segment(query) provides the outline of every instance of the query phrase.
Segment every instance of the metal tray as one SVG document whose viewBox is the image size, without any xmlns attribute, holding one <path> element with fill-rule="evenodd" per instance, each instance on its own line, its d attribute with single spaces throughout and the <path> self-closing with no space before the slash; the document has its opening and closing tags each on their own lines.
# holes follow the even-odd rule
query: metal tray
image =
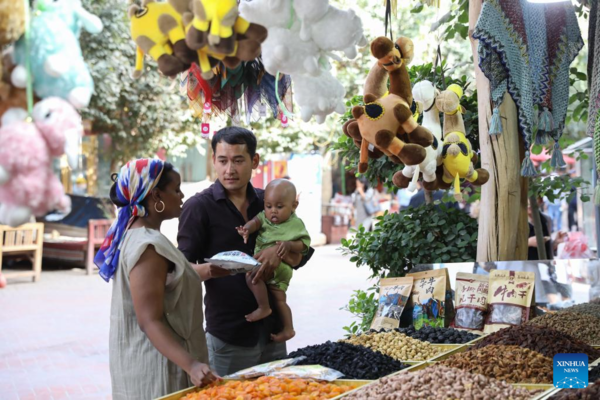
<svg viewBox="0 0 600 400">
<path fill-rule="evenodd" d="M 155 399 L 156 400 L 178 400 L 182 398 L 186 395 L 190 393 L 198 391 L 199 389 L 195 387 L 191 387 L 162 397 Z M 369 380 L 347 380 L 342 379 L 329 382 L 338 385 L 346 385 L 354 387 L 356 391 L 356 389 L 373 382 Z M 223 383 L 235 380 L 232 379 L 223 379 Z M 335 399 L 341 398 L 340 396 L 336 396 Z"/>
<path fill-rule="evenodd" d="M 553 388 L 555 387 L 551 384 L 531 384 L 527 383 L 523 384 L 517 383 L 511 383 L 512 386 L 524 388 L 529 390 L 544 389 L 544 392 L 532 397 L 531 400 L 541 400 L 547 398 L 560 389 Z M 418 371 L 426 368 L 430 366 L 435 365 L 435 362 L 423 362 L 425 363 L 418 364 L 413 367 L 402 370 L 388 376 L 392 376 L 404 373 Z M 355 389 L 347 392 L 333 399 L 342 399 L 351 393 L 353 393 L 367 386 L 376 384 L 379 380 L 373 381 L 367 385 L 362 386 Z"/>
</svg>

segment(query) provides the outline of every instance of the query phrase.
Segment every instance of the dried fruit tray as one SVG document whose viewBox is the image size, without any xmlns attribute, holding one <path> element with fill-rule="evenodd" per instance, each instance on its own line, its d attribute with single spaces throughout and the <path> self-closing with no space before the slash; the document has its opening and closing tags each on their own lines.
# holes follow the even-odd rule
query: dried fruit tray
<svg viewBox="0 0 600 400">
<path fill-rule="evenodd" d="M 527 383 L 521 384 L 513 383 L 512 386 L 524 388 L 528 390 L 534 390 L 543 389 L 543 392 L 531 398 L 531 400 L 540 400 L 545 399 L 551 394 L 555 393 L 558 389 L 554 388 L 553 384 L 531 384 Z M 436 364 L 433 362 L 423 362 L 412 367 L 402 370 L 388 376 L 391 376 L 409 372 L 412 372 L 427 368 L 427 367 Z M 367 385 L 363 385 L 334 398 L 331 400 L 338 399 L 342 399 L 351 393 L 355 392 Z M 374 384 L 378 381 L 372 381 L 368 384 Z"/>
<path fill-rule="evenodd" d="M 195 387 L 190 387 L 190 388 L 179 391 L 159 398 L 154 400 L 178 400 L 182 398 L 186 395 L 190 393 L 194 392 L 199 389 Z M 341 379 L 330 382 L 337 385 L 347 385 L 355 388 L 359 388 L 373 382 L 369 380 L 347 380 Z M 225 383 L 233 380 L 229 379 L 225 379 L 221 382 Z M 341 397 L 337 396 L 336 399 Z"/>
<path fill-rule="evenodd" d="M 464 344 L 432 344 L 430 345 L 436 348 L 440 351 L 435 357 L 439 357 L 439 356 L 451 351 L 453 351 L 459 348 L 461 348 L 465 346 Z M 430 360 L 398 360 L 401 362 L 406 364 L 410 364 L 412 365 L 425 362 Z"/>
<path fill-rule="evenodd" d="M 429 365 L 425 362 L 419 362 L 408 368 L 404 369 L 387 376 L 390 376 L 408 372 L 419 370 L 428 366 Z M 366 385 L 357 386 L 354 390 L 349 391 L 330 400 L 335 400 L 344 398 L 345 397 L 349 394 L 354 392 L 369 384 L 371 384 L 378 381 L 379 380 L 375 380 L 373 381 L 368 381 L 366 382 L 370 382 Z M 409 362 L 404 362 L 407 363 Z"/>
<path fill-rule="evenodd" d="M 458 353 L 468 350 L 471 346 L 472 345 L 461 345 L 461 346 L 450 349 L 445 352 L 440 354 L 435 357 L 434 357 L 427 361 L 433 362 L 442 361 L 448 358 L 452 355 Z"/>
</svg>

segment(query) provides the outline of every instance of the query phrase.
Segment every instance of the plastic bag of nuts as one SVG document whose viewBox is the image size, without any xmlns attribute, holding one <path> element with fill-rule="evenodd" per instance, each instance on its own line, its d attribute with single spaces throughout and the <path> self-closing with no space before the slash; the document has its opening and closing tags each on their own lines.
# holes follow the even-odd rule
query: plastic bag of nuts
<svg viewBox="0 0 600 400">
<path fill-rule="evenodd" d="M 450 399 L 505 399 L 522 400 L 529 399 L 541 391 L 531 391 L 521 388 L 516 388 L 507 383 L 480 375 L 470 373 L 454 368 L 439 365 L 435 365 L 419 371 L 402 373 L 383 378 L 354 392 L 348 394 L 344 399 L 392 400 L 421 399 L 445 400 Z"/>
<path fill-rule="evenodd" d="M 396 331 L 389 332 L 369 333 L 356 336 L 352 336 L 348 339 L 341 341 L 348 343 L 365 347 L 389 356 L 397 360 L 404 361 L 420 361 L 427 360 L 439 354 L 440 350 L 429 343 L 420 341 L 409 337 Z"/>
<path fill-rule="evenodd" d="M 458 368 L 473 373 L 480 374 L 510 383 L 532 383 L 536 384 L 540 383 L 551 384 L 553 381 L 553 360 L 534 351 L 516 346 L 503 346 L 492 345 L 479 349 L 454 354 L 439 364 Z"/>
</svg>

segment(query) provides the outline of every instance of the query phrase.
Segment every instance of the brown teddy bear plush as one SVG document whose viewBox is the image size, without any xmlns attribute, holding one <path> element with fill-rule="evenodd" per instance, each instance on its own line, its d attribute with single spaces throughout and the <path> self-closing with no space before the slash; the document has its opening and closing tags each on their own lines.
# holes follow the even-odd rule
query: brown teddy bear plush
<svg viewBox="0 0 600 400">
<path fill-rule="evenodd" d="M 433 135 L 425 128 L 418 125 L 414 119 L 411 107 L 413 101 L 407 65 L 413 59 L 413 45 L 410 39 L 403 37 L 399 38 L 396 43 L 384 37 L 378 37 L 371 45 L 371 51 L 374 57 L 378 59 L 378 67 L 374 66 L 370 72 L 365 85 L 364 106 L 355 106 L 352 111 L 354 119 L 347 122 L 344 126 L 344 132 L 354 140 L 356 144 L 361 146 L 359 172 L 365 172 L 368 165 L 368 157 L 380 155 L 372 150 L 376 149 L 386 155 L 394 162 L 409 165 L 417 165 L 425 159 L 426 153 L 424 148 L 433 143 Z M 381 93 L 385 88 L 385 77 L 389 78 L 389 95 Z M 401 137 L 408 139 L 403 141 Z M 383 70 L 388 71 L 386 75 Z"/>
</svg>

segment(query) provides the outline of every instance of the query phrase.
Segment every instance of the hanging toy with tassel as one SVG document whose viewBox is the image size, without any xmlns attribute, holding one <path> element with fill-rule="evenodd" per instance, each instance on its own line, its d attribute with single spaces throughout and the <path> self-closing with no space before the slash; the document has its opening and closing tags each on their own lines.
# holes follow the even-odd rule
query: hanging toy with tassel
<svg viewBox="0 0 600 400">
<path fill-rule="evenodd" d="M 554 122 L 552 114 L 548 109 L 548 107 L 543 107 L 543 109 L 540 113 L 538 120 L 538 127 L 535 139 L 535 143 L 538 145 L 544 145 L 548 143 L 550 135 L 554 130 Z"/>
</svg>

